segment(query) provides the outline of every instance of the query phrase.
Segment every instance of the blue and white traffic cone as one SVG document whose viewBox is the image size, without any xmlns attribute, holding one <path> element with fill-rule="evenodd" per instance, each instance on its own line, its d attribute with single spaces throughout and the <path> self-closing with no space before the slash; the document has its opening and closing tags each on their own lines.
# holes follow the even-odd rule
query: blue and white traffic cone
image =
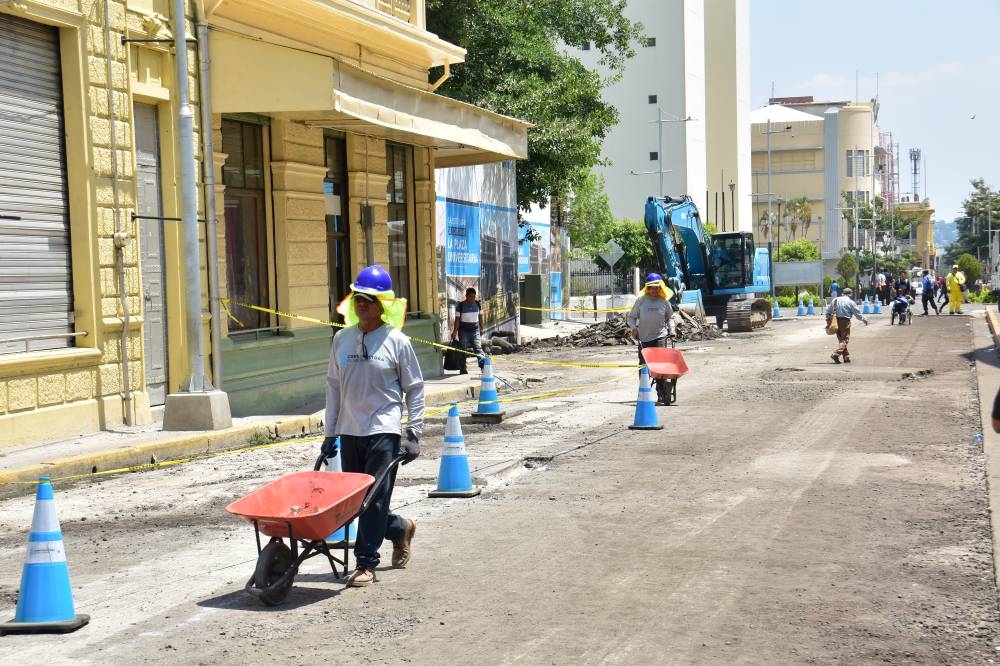
<svg viewBox="0 0 1000 666">
<path fill-rule="evenodd" d="M 477 410 L 471 414 L 473 422 L 498 423 L 502 422 L 505 412 L 502 411 L 496 387 L 496 380 L 493 374 L 491 361 L 488 356 L 484 361 Z"/>
<path fill-rule="evenodd" d="M 812 297 L 810 296 L 807 309 L 807 315 L 814 315 L 815 313 L 814 301 Z"/>
<path fill-rule="evenodd" d="M 881 300 L 877 298 L 874 301 L 873 314 L 881 314 L 882 312 L 881 304 Z"/>
<path fill-rule="evenodd" d="M 0 635 L 16 633 L 66 633 L 74 631 L 89 622 L 89 616 L 75 613 L 68 568 L 61 530 L 56 511 L 53 490 L 49 477 L 41 477 L 38 485 L 25 565 L 23 569 L 15 617 L 11 622 L 0 624 Z"/>
<path fill-rule="evenodd" d="M 444 446 L 440 462 L 437 488 L 429 493 L 429 497 L 455 497 L 468 498 L 480 494 L 481 490 L 473 485 L 471 474 L 460 421 L 457 403 L 452 402 L 449 409 L 445 433 Z"/>
<path fill-rule="evenodd" d="M 803 301 L 800 297 L 798 304 L 796 316 L 801 317 L 806 315 L 806 309 Z"/>
<path fill-rule="evenodd" d="M 346 547 L 353 547 L 356 537 L 356 521 L 352 520 L 347 526 L 340 527 L 324 539 L 330 545 L 342 545 Z M 333 472 L 342 473 L 342 467 L 340 449 L 340 440 L 338 436 L 336 444 L 338 449 L 338 455 L 327 459 L 326 468 L 326 472 Z"/>
<path fill-rule="evenodd" d="M 866 315 L 871 313 L 871 307 L 867 296 L 865 296 L 863 303 L 862 314 Z"/>
<path fill-rule="evenodd" d="M 640 384 L 636 406 L 634 422 L 629 428 L 635 430 L 658 430 L 664 428 L 659 423 L 658 416 L 655 408 L 656 400 L 650 381 L 648 368 L 644 364 L 640 371 Z"/>
<path fill-rule="evenodd" d="M 772 318 L 775 319 L 779 318 L 783 315 L 781 315 L 780 307 L 778 303 L 777 299 L 775 299 L 772 315 Z"/>
</svg>

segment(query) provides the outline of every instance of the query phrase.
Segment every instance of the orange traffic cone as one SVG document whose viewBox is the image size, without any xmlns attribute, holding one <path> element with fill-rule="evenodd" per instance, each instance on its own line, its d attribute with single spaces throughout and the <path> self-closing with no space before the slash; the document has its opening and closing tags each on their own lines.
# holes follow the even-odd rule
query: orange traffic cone
<svg viewBox="0 0 1000 666">
<path fill-rule="evenodd" d="M 75 614 L 63 541 L 55 506 L 54 493 L 49 477 L 40 477 L 36 495 L 36 500 L 28 546 L 27 557 L 23 570 L 15 618 L 10 622 L 0 625 L 0 635 L 15 633 L 66 633 L 76 630 L 89 622 L 89 616 Z"/>
</svg>

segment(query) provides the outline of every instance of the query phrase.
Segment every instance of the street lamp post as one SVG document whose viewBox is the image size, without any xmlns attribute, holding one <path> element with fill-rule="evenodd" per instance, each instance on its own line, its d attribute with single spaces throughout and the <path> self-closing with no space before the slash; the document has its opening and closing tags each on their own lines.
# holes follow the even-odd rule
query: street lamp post
<svg viewBox="0 0 1000 666">
<path fill-rule="evenodd" d="M 663 156 L 663 149 L 662 145 L 663 131 L 662 124 L 670 122 L 687 122 L 693 119 L 689 116 L 684 118 L 664 119 L 662 108 L 657 106 L 657 119 L 650 122 L 656 122 L 658 127 L 658 149 L 657 154 L 658 162 L 659 184 L 659 192 L 661 199 L 664 195 L 664 182 L 663 177 L 665 172 L 663 168 L 662 160 Z"/>
<path fill-rule="evenodd" d="M 769 258 L 772 254 L 772 228 L 773 224 L 771 209 L 772 199 L 771 176 L 772 172 L 771 163 L 771 135 L 775 133 L 781 133 L 791 131 L 791 125 L 786 125 L 782 130 L 771 130 L 772 121 L 768 117 L 766 126 L 767 146 L 767 208 L 768 230 L 768 248 Z M 775 287 L 772 271 L 771 282 L 771 294 L 772 300 L 775 295 Z M 773 264 L 773 257 L 771 261 Z"/>
<path fill-rule="evenodd" d="M 782 223 L 781 209 L 784 202 L 784 200 L 782 197 L 778 197 L 776 201 L 778 210 L 777 223 L 777 244 L 776 253 L 780 253 L 780 235 Z"/>
<path fill-rule="evenodd" d="M 658 105 L 657 110 L 657 119 L 649 122 L 657 123 L 658 127 L 658 144 L 657 157 L 658 167 L 656 171 L 641 171 L 629 170 L 629 175 L 644 175 L 654 173 L 659 174 L 659 196 L 662 200 L 664 196 L 664 174 L 673 171 L 663 169 L 662 124 L 670 122 L 687 122 L 694 119 L 690 116 L 680 119 L 664 119 L 662 110 Z"/>
</svg>

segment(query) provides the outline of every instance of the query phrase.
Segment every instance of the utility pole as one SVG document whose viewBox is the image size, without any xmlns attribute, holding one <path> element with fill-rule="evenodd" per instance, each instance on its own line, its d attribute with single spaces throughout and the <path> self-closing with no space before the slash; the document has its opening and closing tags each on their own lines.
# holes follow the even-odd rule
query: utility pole
<svg viewBox="0 0 1000 666">
<path fill-rule="evenodd" d="M 772 212 L 771 163 L 771 134 L 777 133 L 787 132 L 791 130 L 791 125 L 786 125 L 782 130 L 771 130 L 772 121 L 768 117 L 766 126 L 767 148 L 767 209 L 768 231 L 767 238 L 768 248 L 768 252 L 771 263 L 773 264 L 772 235 L 772 227 L 773 225 Z M 775 287 L 772 270 L 771 283 L 771 294 L 772 300 L 775 295 Z"/>
<path fill-rule="evenodd" d="M 858 266 L 858 274 L 856 278 L 856 287 L 860 288 L 860 273 L 861 269 L 860 264 L 859 220 L 858 195 L 858 149 L 856 144 L 852 158 L 854 163 L 855 190 L 853 196 L 854 231 L 854 242 L 856 258 L 856 262 Z"/>
</svg>

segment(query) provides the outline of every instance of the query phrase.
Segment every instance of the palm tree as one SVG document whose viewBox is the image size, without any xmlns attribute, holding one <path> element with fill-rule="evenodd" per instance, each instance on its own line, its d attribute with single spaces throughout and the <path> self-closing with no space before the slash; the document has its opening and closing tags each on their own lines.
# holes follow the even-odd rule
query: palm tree
<svg viewBox="0 0 1000 666">
<path fill-rule="evenodd" d="M 786 209 L 793 220 L 790 226 L 793 238 L 796 231 L 801 224 L 803 232 L 803 237 L 807 239 L 812 220 L 812 206 L 807 196 L 802 196 L 789 200 L 786 204 Z"/>
<path fill-rule="evenodd" d="M 772 212 L 769 218 L 768 211 L 762 211 L 758 221 L 758 229 L 762 240 L 766 240 L 770 236 L 772 224 L 777 216 Z"/>
</svg>

